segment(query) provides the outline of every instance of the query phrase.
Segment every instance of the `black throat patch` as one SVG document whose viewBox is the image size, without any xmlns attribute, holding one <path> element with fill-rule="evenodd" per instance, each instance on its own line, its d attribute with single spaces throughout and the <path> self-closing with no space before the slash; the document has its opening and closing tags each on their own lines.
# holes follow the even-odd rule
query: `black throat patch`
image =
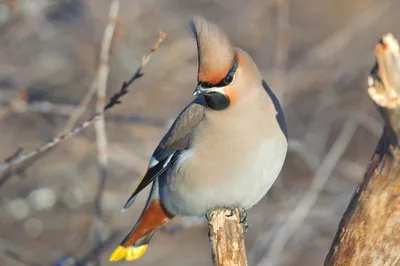
<svg viewBox="0 0 400 266">
<path fill-rule="evenodd" d="M 229 97 L 221 93 L 217 92 L 211 92 L 204 95 L 204 96 L 206 103 L 208 107 L 214 110 L 223 110 L 227 108 L 230 104 L 230 102 Z"/>
</svg>

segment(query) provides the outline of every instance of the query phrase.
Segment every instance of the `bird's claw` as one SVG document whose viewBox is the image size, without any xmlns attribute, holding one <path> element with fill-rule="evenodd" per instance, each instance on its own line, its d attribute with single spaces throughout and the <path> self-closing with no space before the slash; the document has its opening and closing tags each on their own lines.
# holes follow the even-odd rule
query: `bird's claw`
<svg viewBox="0 0 400 266">
<path fill-rule="evenodd" d="M 248 230 L 249 224 L 248 226 L 247 217 L 247 213 L 245 209 L 243 208 L 239 208 L 240 219 L 240 223 L 241 223 L 243 228 L 243 232 L 246 233 Z"/>
<path fill-rule="evenodd" d="M 205 216 L 208 222 L 212 221 L 211 220 L 211 216 L 212 212 L 207 212 L 206 211 Z"/>
<path fill-rule="evenodd" d="M 247 213 L 245 209 L 243 208 L 238 208 L 240 217 L 240 223 L 241 223 L 243 228 L 243 232 L 246 233 L 248 230 L 249 224 L 248 226 L 247 217 Z M 205 216 L 208 222 L 212 221 L 211 220 L 211 216 L 212 212 L 207 212 L 206 211 Z M 229 209 L 230 213 L 225 215 L 228 217 L 232 217 L 235 213 L 235 208 L 231 209 Z"/>
<path fill-rule="evenodd" d="M 249 224 L 248 226 L 247 217 L 247 213 L 245 209 L 241 207 L 236 209 L 240 210 L 239 211 L 240 219 L 240 223 L 241 223 L 243 228 L 243 232 L 246 233 L 248 230 Z M 230 211 L 230 213 L 225 216 L 230 217 L 234 215 L 236 208 L 234 209 L 229 209 Z"/>
<path fill-rule="evenodd" d="M 248 230 L 249 225 L 247 221 L 243 221 L 245 222 L 242 222 L 242 225 L 243 233 L 246 233 Z"/>
<path fill-rule="evenodd" d="M 247 217 L 247 213 L 245 209 L 243 208 L 239 208 L 240 219 L 240 223 L 242 223 L 246 222 Z"/>
</svg>

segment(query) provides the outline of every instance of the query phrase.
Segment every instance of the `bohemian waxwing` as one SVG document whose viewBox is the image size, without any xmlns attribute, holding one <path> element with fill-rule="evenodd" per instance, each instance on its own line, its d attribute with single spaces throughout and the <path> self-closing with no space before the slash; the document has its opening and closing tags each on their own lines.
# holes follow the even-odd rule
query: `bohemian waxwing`
<svg viewBox="0 0 400 266">
<path fill-rule="evenodd" d="M 146 173 L 125 205 L 124 210 L 132 204 L 137 194 L 151 183 L 152 187 L 146 205 L 134 227 L 110 257 L 110 261 L 117 261 L 124 258 L 129 261 L 140 258 L 146 250 L 148 244 L 156 229 L 175 216 L 202 216 L 220 207 L 248 209 L 260 201 L 270 188 L 280 172 L 284 162 L 287 150 L 287 138 L 285 118 L 278 100 L 261 76 L 257 66 L 246 52 L 238 48 L 234 48 L 225 34 L 215 25 L 200 17 L 194 17 L 191 25 L 198 47 L 198 84 L 194 92 L 195 99 L 181 113 L 161 141 L 152 156 Z"/>
</svg>

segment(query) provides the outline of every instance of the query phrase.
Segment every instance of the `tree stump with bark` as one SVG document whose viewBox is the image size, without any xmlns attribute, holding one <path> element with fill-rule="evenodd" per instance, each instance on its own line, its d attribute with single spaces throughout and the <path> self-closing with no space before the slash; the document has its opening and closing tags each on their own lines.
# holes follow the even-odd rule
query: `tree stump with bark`
<svg viewBox="0 0 400 266">
<path fill-rule="evenodd" d="M 247 266 L 246 254 L 243 229 L 239 210 L 235 209 L 233 213 L 228 209 L 219 209 L 212 212 L 210 216 L 209 227 L 209 237 L 211 242 L 213 262 L 215 266 Z"/>
<path fill-rule="evenodd" d="M 339 266 L 400 265 L 400 149 L 398 141 L 400 134 L 400 54 L 399 44 L 392 34 L 385 34 L 375 48 L 376 63 L 371 72 L 368 83 L 369 87 L 368 92 L 375 103 L 385 122 L 382 135 L 368 167 L 363 180 L 357 189 L 342 219 L 325 262 L 324 266 Z"/>
</svg>

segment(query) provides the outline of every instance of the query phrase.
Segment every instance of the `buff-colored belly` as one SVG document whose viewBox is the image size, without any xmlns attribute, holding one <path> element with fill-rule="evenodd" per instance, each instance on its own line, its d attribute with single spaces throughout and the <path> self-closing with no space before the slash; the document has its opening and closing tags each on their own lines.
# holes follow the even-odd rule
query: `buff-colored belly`
<svg viewBox="0 0 400 266">
<path fill-rule="evenodd" d="M 238 145 L 233 148 L 229 146 L 221 146 L 217 149 L 209 149 L 206 154 L 189 150 L 182 155 L 180 163 L 180 168 L 173 174 L 168 176 L 167 180 L 162 187 L 164 198 L 169 200 L 166 202 L 166 208 L 174 214 L 187 216 L 202 215 L 207 212 L 218 207 L 242 207 L 247 209 L 258 203 L 271 187 L 279 174 L 286 156 L 287 146 L 286 140 L 281 138 L 260 140 L 254 149 L 243 148 L 241 151 Z M 204 160 L 204 156 L 210 156 L 214 160 Z"/>
</svg>

